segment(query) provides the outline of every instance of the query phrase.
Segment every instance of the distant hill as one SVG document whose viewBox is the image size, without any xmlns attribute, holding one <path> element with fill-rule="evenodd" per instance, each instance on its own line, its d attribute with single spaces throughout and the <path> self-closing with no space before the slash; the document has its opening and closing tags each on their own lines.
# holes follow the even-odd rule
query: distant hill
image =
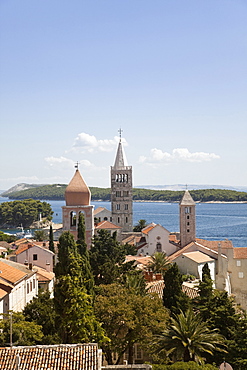
<svg viewBox="0 0 247 370">
<path fill-rule="evenodd" d="M 247 186 L 237 186 L 217 185 L 203 185 L 187 184 L 189 185 L 181 184 L 175 184 L 171 185 L 142 185 L 134 187 L 136 188 L 141 188 L 155 190 L 165 190 L 180 191 L 188 189 L 189 191 L 191 190 L 206 189 L 223 189 L 230 190 L 247 192 Z"/>
<path fill-rule="evenodd" d="M 5 197 L 6 196 L 9 194 L 20 191 L 26 190 L 32 188 L 36 188 L 44 185 L 38 184 L 31 184 L 21 183 L 14 186 L 7 190 L 0 191 L 1 196 Z"/>
<path fill-rule="evenodd" d="M 55 200 L 64 200 L 64 195 L 67 184 L 39 185 L 31 186 L 27 184 L 23 186 L 24 190 L 15 191 L 11 191 L 14 187 L 0 195 L 10 198 L 8 199 L 20 199 Z M 196 202 L 247 202 L 247 192 L 227 189 L 206 188 L 204 189 L 198 189 L 190 190 L 191 195 Z M 181 200 L 185 189 L 179 190 L 150 189 L 140 188 L 133 188 L 133 201 L 154 201 L 177 202 Z M 110 188 L 106 188 L 90 187 L 92 200 L 110 201 L 111 197 L 111 192 Z"/>
</svg>

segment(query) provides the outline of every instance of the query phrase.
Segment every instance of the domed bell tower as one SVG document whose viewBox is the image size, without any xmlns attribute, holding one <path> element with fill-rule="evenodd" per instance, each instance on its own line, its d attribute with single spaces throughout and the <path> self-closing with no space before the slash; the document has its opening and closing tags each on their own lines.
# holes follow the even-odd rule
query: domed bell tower
<svg viewBox="0 0 247 370">
<path fill-rule="evenodd" d="M 75 166 L 76 170 L 75 173 L 65 191 L 65 199 L 66 205 L 62 207 L 63 223 L 63 231 L 70 231 L 74 236 L 77 240 L 77 236 L 78 222 L 80 213 L 84 214 L 86 234 L 85 236 L 88 249 L 91 245 L 91 240 L 94 233 L 94 223 L 93 212 L 94 206 L 90 205 L 91 197 L 91 193 L 89 189 L 81 175 L 77 165 Z"/>
</svg>

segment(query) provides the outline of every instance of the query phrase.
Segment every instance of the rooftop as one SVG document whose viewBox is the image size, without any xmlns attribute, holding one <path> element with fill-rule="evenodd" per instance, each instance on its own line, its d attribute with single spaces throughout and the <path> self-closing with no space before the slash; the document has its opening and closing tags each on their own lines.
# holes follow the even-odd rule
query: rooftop
<svg viewBox="0 0 247 370">
<path fill-rule="evenodd" d="M 63 345 L 46 345 L 34 346 L 12 347 L 0 348 L 0 370 L 14 370 L 18 369 L 33 370 L 98 370 L 98 348 L 97 344 L 65 344 Z M 20 367 L 16 367 L 18 363 Z"/>
</svg>

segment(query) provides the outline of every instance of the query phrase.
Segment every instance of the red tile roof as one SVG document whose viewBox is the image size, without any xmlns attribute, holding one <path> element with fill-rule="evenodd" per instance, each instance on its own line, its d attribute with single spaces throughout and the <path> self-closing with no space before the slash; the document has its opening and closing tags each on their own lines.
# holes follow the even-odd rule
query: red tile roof
<svg viewBox="0 0 247 370">
<path fill-rule="evenodd" d="M 27 276 L 27 273 L 9 265 L 2 261 L 0 261 L 0 277 L 6 281 L 12 284 L 16 284 L 17 283 Z"/>
<path fill-rule="evenodd" d="M 216 251 L 218 251 L 218 247 L 219 243 L 221 244 L 221 248 L 224 249 L 229 249 L 233 248 L 233 245 L 231 241 L 227 239 L 223 240 L 211 240 L 213 241 L 207 240 L 196 238 L 196 242 L 198 242 L 200 244 Z"/>
<path fill-rule="evenodd" d="M 99 222 L 96 226 L 95 229 L 120 229 L 122 228 L 108 221 L 103 221 Z"/>
<path fill-rule="evenodd" d="M 164 280 L 158 280 L 160 281 L 155 281 L 148 283 L 147 288 L 148 286 L 148 292 L 151 293 L 157 293 L 160 298 L 163 299 L 163 290 L 165 285 L 164 284 Z M 185 283 L 183 283 L 182 287 L 182 291 L 190 298 L 194 298 L 198 296 L 198 292 L 197 288 L 187 286 L 189 285 Z"/>
<path fill-rule="evenodd" d="M 234 254 L 234 258 L 239 259 L 247 259 L 247 247 L 235 247 L 233 248 Z"/>
<path fill-rule="evenodd" d="M 148 227 L 146 227 L 146 228 L 142 230 L 142 233 L 147 235 L 156 225 L 152 225 Z"/>
<path fill-rule="evenodd" d="M 19 363 L 18 369 L 33 370 L 98 370 L 99 366 L 98 357 L 98 348 L 97 344 L 66 344 L 62 345 L 48 345 L 17 347 L 12 347 L 0 348 L 0 370 L 17 370 L 17 363 Z"/>
</svg>

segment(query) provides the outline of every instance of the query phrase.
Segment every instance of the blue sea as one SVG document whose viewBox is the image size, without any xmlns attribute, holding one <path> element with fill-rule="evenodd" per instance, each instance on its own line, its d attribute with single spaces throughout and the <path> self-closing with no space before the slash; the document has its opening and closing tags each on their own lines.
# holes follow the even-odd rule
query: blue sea
<svg viewBox="0 0 247 370">
<path fill-rule="evenodd" d="M 228 239 L 232 241 L 235 247 L 247 247 L 247 203 L 198 203 L 196 206 L 196 237 L 209 240 L 221 240 Z M 147 223 L 154 222 L 163 226 L 171 232 L 179 231 L 179 207 L 178 203 L 150 202 L 133 202 L 133 225 L 137 224 L 140 219 L 145 219 Z M 54 212 L 53 217 L 53 222 L 58 223 L 62 223 L 62 211 L 61 207 L 66 203 L 63 201 L 46 201 L 51 204 L 51 206 Z M 90 202 L 95 208 L 104 207 L 111 210 L 111 202 L 102 202 Z M 4 201 L 8 201 L 8 198 L 0 198 L 0 203 Z"/>
</svg>

